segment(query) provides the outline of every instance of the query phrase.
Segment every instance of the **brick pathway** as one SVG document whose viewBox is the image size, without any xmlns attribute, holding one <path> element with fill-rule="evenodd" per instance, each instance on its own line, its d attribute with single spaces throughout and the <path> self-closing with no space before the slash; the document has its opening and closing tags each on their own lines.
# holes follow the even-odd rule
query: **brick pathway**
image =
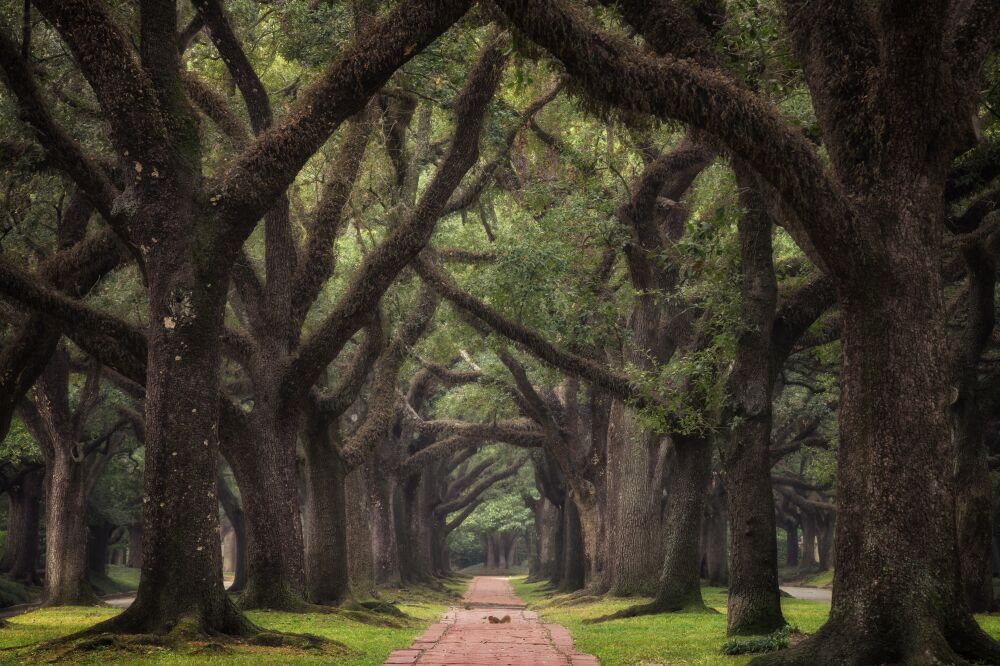
<svg viewBox="0 0 1000 666">
<path fill-rule="evenodd" d="M 437 623 L 428 628 L 409 648 L 392 652 L 385 665 L 426 664 L 457 666 L 594 666 L 600 664 L 595 657 L 578 653 L 568 630 L 558 624 L 542 624 L 536 613 L 525 610 L 523 601 L 516 596 L 505 577 L 476 576 L 465 594 L 463 607 L 454 607 Z M 488 621 L 490 616 L 501 619 L 509 615 L 510 623 L 495 624 Z"/>
</svg>

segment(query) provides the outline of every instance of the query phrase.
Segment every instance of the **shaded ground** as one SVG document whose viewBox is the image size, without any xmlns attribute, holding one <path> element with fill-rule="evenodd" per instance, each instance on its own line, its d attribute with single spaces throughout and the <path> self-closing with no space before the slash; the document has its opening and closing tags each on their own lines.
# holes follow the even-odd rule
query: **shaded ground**
<svg viewBox="0 0 1000 666">
<path fill-rule="evenodd" d="M 394 651 L 384 664 L 428 664 L 458 666 L 589 666 L 598 664 L 597 658 L 576 652 L 570 632 L 558 625 L 541 623 L 536 613 L 524 609 L 524 603 L 514 592 L 505 577 L 476 576 L 463 598 L 463 607 L 450 609 L 441 621 L 433 625 L 407 649 Z"/>
<path fill-rule="evenodd" d="M 795 598 L 799 599 L 829 603 L 832 601 L 832 590 L 824 588 L 790 586 L 782 585 L 780 589 L 786 592 Z"/>
</svg>

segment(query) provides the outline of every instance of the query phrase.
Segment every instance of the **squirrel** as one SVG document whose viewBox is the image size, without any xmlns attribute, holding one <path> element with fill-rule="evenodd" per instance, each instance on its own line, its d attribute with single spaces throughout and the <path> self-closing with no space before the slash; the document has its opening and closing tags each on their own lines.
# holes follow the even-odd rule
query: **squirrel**
<svg viewBox="0 0 1000 666">
<path fill-rule="evenodd" d="M 487 617 L 489 624 L 505 624 L 511 622 L 511 617 L 508 615 L 506 615 L 502 618 L 498 618 L 492 615 Z"/>
</svg>

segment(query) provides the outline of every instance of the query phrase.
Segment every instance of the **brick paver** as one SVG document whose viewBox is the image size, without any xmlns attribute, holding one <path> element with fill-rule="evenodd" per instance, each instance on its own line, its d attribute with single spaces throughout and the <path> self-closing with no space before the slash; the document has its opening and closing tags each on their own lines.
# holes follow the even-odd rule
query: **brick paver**
<svg viewBox="0 0 1000 666">
<path fill-rule="evenodd" d="M 560 625 L 542 623 L 536 613 L 526 610 L 523 601 L 517 597 L 506 578 L 479 576 L 474 578 L 463 599 L 463 607 L 452 607 L 439 622 L 431 626 L 407 649 L 394 651 L 386 661 L 386 665 L 424 664 L 459 666 L 598 666 L 596 657 L 579 653 L 575 650 L 570 632 Z M 510 622 L 490 623 L 490 616 L 499 619 L 510 618 Z"/>
</svg>

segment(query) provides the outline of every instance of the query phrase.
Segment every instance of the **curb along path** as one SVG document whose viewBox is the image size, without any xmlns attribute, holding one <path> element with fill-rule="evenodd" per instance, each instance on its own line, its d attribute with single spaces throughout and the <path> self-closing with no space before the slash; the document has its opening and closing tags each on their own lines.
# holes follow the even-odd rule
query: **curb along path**
<svg viewBox="0 0 1000 666">
<path fill-rule="evenodd" d="M 452 607 L 439 622 L 431 626 L 407 649 L 397 650 L 388 657 L 385 665 L 424 664 L 458 666 L 598 666 L 597 658 L 576 652 L 570 632 L 558 624 L 542 624 L 536 613 L 525 610 L 525 603 L 516 596 L 506 578 L 500 577 L 476 576 L 463 598 L 464 607 Z M 501 620 L 509 616 L 509 622 L 490 623 L 489 617 Z"/>
</svg>

